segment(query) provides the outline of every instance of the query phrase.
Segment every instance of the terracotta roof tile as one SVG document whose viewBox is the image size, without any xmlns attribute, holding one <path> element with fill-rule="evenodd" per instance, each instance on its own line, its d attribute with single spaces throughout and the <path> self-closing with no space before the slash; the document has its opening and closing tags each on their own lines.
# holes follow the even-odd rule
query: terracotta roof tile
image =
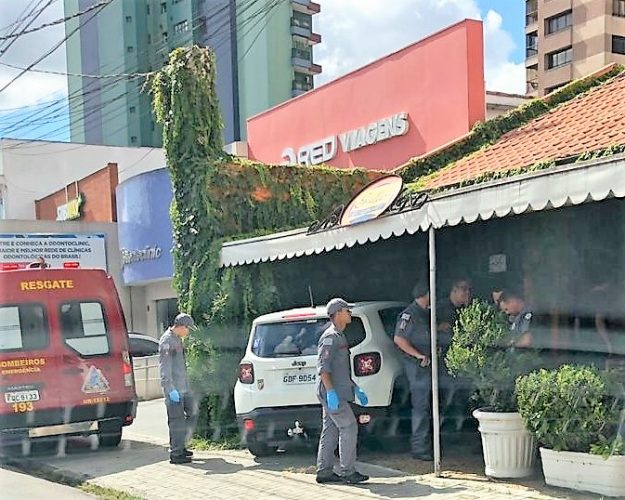
<svg viewBox="0 0 625 500">
<path fill-rule="evenodd" d="M 570 157 L 584 152 L 602 149 L 615 144 L 625 144 L 625 72 L 613 79 L 555 108 L 521 127 L 505 134 L 493 145 L 463 158 L 433 175 L 426 184 L 426 189 L 430 189 L 453 185 L 474 179 L 484 174 L 526 167 L 540 161 Z"/>
</svg>

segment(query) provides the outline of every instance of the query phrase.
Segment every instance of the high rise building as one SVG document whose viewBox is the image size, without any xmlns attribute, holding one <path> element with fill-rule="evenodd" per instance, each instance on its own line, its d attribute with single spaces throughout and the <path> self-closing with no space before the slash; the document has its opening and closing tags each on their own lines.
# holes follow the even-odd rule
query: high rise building
<svg viewBox="0 0 625 500">
<path fill-rule="evenodd" d="M 526 0 L 526 77 L 528 94 L 542 96 L 553 91 L 571 81 L 591 73 L 612 62 L 625 63 L 625 0 Z"/>
<path fill-rule="evenodd" d="M 80 31 L 66 42 L 71 141 L 122 146 L 161 146 L 161 132 L 152 115 L 150 98 L 144 85 L 145 78 L 126 76 L 158 70 L 167 60 L 169 52 L 177 47 L 195 44 L 212 47 L 216 54 L 217 92 L 224 121 L 224 141 L 228 143 L 245 139 L 245 122 L 248 117 L 313 88 L 313 76 L 321 72 L 321 67 L 313 62 L 312 46 L 322 39 L 312 30 L 312 16 L 320 11 L 320 5 L 309 0 L 114 0 L 100 11 L 95 10 L 66 22 L 66 33 L 80 27 Z M 64 0 L 65 15 L 70 16 L 95 4 L 100 0 Z M 95 79 L 89 75 L 120 75 Z"/>
</svg>

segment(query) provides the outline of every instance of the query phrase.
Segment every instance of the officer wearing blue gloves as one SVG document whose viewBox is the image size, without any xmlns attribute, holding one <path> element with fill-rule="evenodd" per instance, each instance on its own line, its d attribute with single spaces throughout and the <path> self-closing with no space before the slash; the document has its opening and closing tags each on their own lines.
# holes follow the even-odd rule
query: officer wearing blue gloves
<svg viewBox="0 0 625 500">
<path fill-rule="evenodd" d="M 316 481 L 320 483 L 343 482 L 350 484 L 355 484 L 368 480 L 368 476 L 359 473 L 355 469 L 358 427 L 354 413 L 350 405 L 356 394 L 361 405 L 365 406 L 369 403 L 365 392 L 354 383 L 351 377 L 349 344 L 343 332 L 351 320 L 350 306 L 344 299 L 334 298 L 327 305 L 327 313 L 332 323 L 320 337 L 318 347 L 318 375 L 317 395 L 322 407 L 322 429 L 320 437 L 317 461 L 317 472 Z M 338 443 L 341 475 L 334 473 L 335 453 Z"/>
<path fill-rule="evenodd" d="M 196 329 L 193 318 L 187 314 L 181 313 L 176 316 L 172 326 L 165 331 L 159 342 L 159 364 L 161 383 L 165 396 L 165 402 L 167 411 L 170 441 L 170 464 L 180 464 L 192 462 L 193 453 L 186 449 L 186 443 L 194 429 L 197 416 L 197 409 L 189 390 L 182 339 L 188 336 L 191 330 Z"/>
</svg>

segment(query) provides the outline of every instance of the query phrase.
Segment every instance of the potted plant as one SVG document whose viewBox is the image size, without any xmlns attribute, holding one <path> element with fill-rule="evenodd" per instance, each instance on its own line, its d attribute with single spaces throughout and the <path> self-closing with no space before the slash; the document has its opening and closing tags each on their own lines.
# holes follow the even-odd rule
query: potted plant
<svg viewBox="0 0 625 500">
<path fill-rule="evenodd" d="M 469 306 L 462 310 L 454 327 L 452 341 L 446 357 L 446 364 L 453 377 L 468 377 L 476 388 L 475 396 L 481 407 L 473 412 L 473 416 L 478 420 L 482 443 L 486 475 L 499 478 L 518 478 L 532 475 L 535 456 L 535 441 L 533 435 L 528 431 L 517 410 L 515 394 L 515 379 L 520 374 L 529 372 L 533 368 L 534 355 L 511 349 L 509 326 L 504 316 L 487 303 L 475 299 Z"/>
<path fill-rule="evenodd" d="M 516 383 L 520 413 L 539 443 L 544 475 L 547 484 L 611 496 L 625 496 L 625 448 L 622 436 L 618 435 L 619 424 L 625 416 L 625 411 L 622 396 L 623 388 L 614 382 L 609 375 L 592 366 L 564 365 L 555 370 L 539 370 L 519 378 Z"/>
</svg>

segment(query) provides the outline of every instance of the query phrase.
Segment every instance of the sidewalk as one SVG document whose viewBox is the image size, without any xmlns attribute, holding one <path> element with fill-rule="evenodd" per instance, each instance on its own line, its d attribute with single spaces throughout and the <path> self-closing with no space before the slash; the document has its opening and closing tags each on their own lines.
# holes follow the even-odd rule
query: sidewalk
<svg viewBox="0 0 625 500">
<path fill-rule="evenodd" d="M 162 401 L 142 403 L 139 416 L 142 422 L 127 429 L 124 440 L 118 450 L 91 450 L 88 443 L 72 443 L 65 456 L 34 457 L 29 460 L 37 466 L 51 467 L 65 475 L 85 479 L 100 486 L 118 489 L 149 499 L 192 499 L 209 497 L 219 499 L 261 499 L 344 500 L 362 498 L 407 498 L 466 499 L 479 498 L 483 500 L 501 498 L 516 499 L 595 498 L 590 494 L 578 495 L 560 489 L 550 496 L 528 487 L 490 481 L 482 477 L 467 479 L 448 473 L 449 477 L 437 478 L 432 474 L 412 476 L 390 469 L 368 464 L 359 464 L 359 470 L 371 476 L 371 480 L 358 486 L 315 484 L 314 457 L 310 454 L 288 453 L 265 459 L 255 458 L 244 450 L 216 452 L 196 452 L 193 463 L 176 466 L 169 464 L 167 452 L 161 432 L 164 428 L 153 413 L 161 411 Z M 154 432 L 155 426 L 160 426 L 157 436 Z"/>
</svg>

